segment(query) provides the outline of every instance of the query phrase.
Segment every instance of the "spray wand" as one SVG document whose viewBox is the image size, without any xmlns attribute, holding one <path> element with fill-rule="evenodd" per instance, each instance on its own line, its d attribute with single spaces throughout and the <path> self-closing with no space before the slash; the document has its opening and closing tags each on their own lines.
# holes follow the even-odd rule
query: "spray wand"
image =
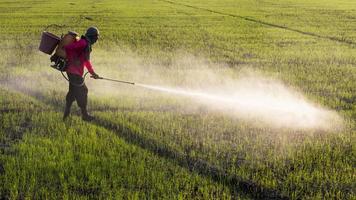
<svg viewBox="0 0 356 200">
<path fill-rule="evenodd" d="M 120 80 L 113 79 L 101 77 L 96 78 L 98 79 L 107 80 L 109 81 L 122 83 L 134 85 L 136 84 L 133 82 L 124 81 Z M 92 76 L 91 76 L 92 78 L 94 77 Z"/>
</svg>

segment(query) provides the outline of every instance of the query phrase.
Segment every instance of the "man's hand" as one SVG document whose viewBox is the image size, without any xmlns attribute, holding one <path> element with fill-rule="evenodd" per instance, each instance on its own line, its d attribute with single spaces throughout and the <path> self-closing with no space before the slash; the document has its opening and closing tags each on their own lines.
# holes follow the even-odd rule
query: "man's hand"
<svg viewBox="0 0 356 200">
<path fill-rule="evenodd" d="M 101 78 L 98 74 L 94 73 L 93 73 L 91 77 L 95 79 L 101 79 Z"/>
</svg>

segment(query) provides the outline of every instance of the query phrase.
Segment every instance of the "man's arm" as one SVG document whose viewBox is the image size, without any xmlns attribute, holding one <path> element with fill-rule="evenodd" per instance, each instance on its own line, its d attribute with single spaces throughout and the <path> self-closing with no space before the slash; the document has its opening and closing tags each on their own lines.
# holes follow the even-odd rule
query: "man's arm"
<svg viewBox="0 0 356 200">
<path fill-rule="evenodd" d="M 84 64 L 88 70 L 91 75 L 95 74 L 95 73 L 90 61 L 88 60 L 84 62 Z"/>
<path fill-rule="evenodd" d="M 84 65 L 85 65 L 89 72 L 92 76 L 94 79 L 98 79 L 99 77 L 100 76 L 95 73 L 91 63 L 88 59 L 87 61 L 85 61 Z"/>
</svg>

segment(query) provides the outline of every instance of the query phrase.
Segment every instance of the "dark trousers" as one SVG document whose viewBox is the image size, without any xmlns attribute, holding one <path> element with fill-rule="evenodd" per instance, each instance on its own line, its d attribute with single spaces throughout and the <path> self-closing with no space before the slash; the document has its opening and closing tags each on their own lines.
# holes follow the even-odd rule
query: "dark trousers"
<svg viewBox="0 0 356 200">
<path fill-rule="evenodd" d="M 81 76 L 69 73 L 67 73 L 70 82 L 69 85 L 69 90 L 66 96 L 66 107 L 68 108 L 72 107 L 71 106 L 74 101 L 77 101 L 78 106 L 80 107 L 82 111 L 86 112 L 87 100 L 88 89 L 85 84 L 84 81 L 84 80 Z"/>
</svg>

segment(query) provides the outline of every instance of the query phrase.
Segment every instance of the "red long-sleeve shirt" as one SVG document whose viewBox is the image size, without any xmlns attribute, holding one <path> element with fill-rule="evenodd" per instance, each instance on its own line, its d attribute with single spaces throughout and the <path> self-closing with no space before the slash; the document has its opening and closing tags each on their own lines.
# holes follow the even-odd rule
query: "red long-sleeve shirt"
<svg viewBox="0 0 356 200">
<path fill-rule="evenodd" d="M 87 54 L 90 52 L 85 52 L 85 48 L 87 47 L 87 42 L 84 38 L 74 42 L 68 45 L 64 46 L 64 48 L 66 52 L 68 62 L 68 66 L 66 70 L 69 73 L 78 75 L 83 76 L 84 68 L 84 66 L 88 69 L 89 73 L 93 75 L 94 74 L 94 70 L 92 66 L 90 61 L 87 58 Z"/>
</svg>

